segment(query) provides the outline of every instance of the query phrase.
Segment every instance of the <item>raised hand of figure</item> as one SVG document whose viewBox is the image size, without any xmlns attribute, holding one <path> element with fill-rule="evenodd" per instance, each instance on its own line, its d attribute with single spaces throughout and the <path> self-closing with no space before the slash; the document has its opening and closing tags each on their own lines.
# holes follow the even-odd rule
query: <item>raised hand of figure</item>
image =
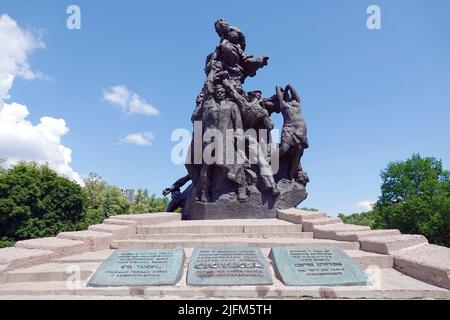
<svg viewBox="0 0 450 320">
<path fill-rule="evenodd" d="M 162 196 L 167 196 L 174 190 L 171 188 L 167 188 L 165 189 L 164 190 L 162 194 L 164 195 Z"/>
</svg>

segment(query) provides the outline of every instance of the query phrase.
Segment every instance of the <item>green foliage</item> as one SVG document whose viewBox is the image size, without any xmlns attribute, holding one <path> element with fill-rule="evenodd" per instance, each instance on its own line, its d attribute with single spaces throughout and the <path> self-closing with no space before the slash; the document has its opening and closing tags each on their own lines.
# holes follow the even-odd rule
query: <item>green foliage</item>
<svg viewBox="0 0 450 320">
<path fill-rule="evenodd" d="M 134 214 L 151 213 L 159 212 L 163 212 L 167 206 L 170 201 L 166 198 L 159 198 L 155 195 L 149 196 L 148 190 L 144 189 L 139 189 L 136 194 L 135 198 L 135 202 L 131 205 L 130 212 Z"/>
<path fill-rule="evenodd" d="M 20 163 L 1 175 L 0 176 L 0 237 L 5 241 L 12 241 L 56 235 L 58 232 L 75 230 L 84 217 L 86 196 L 81 187 L 75 183 L 59 176 L 46 165 L 40 165 L 33 163 Z"/>
<path fill-rule="evenodd" d="M 91 173 L 88 178 L 84 180 L 85 185 L 84 189 L 87 195 L 87 207 L 92 213 L 95 212 L 96 219 L 97 223 L 101 223 L 102 220 L 115 215 L 129 214 L 130 205 L 131 205 L 126 196 L 124 196 L 119 188 L 113 186 L 109 186 L 106 182 L 104 182 L 100 176 L 94 173 Z"/>
<path fill-rule="evenodd" d="M 381 188 L 381 195 L 373 210 L 367 213 L 355 214 L 348 216 L 340 215 L 344 222 L 371 226 L 375 229 L 399 229 L 402 233 L 411 234 L 423 234 L 433 243 L 450 247 L 450 172 L 443 169 L 442 162 L 430 157 L 424 157 L 416 154 L 404 162 L 395 162 L 389 163 L 386 169 L 382 171 L 381 175 L 383 182 Z"/>
<path fill-rule="evenodd" d="M 4 174 L 5 172 L 6 174 L 6 170 L 4 166 L 6 161 L 5 159 L 0 157 L 0 175 Z"/>
<path fill-rule="evenodd" d="M 108 187 L 107 183 L 103 181 L 101 177 L 95 173 L 90 173 L 88 178 L 84 179 L 85 186 L 84 189 L 87 195 L 87 208 L 96 210 L 97 209 L 103 208 L 105 201 L 107 193 Z"/>
<path fill-rule="evenodd" d="M 381 175 L 383 182 L 381 188 L 382 194 L 374 209 L 376 216 L 376 225 L 380 228 L 397 228 L 406 233 L 418 233 L 424 235 L 433 243 L 450 246 L 450 172 L 443 169 L 442 162 L 430 157 L 423 157 L 416 154 L 404 162 L 391 162 Z"/>
<path fill-rule="evenodd" d="M 344 223 L 351 224 L 366 226 L 370 226 L 372 228 L 377 228 L 377 226 L 375 222 L 376 218 L 375 214 L 372 210 L 371 212 L 355 213 L 350 215 L 340 214 L 339 213 L 339 218 L 341 218 Z"/>
</svg>

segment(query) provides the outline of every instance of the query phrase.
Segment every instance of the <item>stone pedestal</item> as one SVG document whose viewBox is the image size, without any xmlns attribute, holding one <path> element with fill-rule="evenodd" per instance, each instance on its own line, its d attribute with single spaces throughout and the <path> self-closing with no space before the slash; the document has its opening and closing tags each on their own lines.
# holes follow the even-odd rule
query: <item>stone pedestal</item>
<svg viewBox="0 0 450 320">
<path fill-rule="evenodd" d="M 280 191 L 280 195 L 275 197 L 268 193 L 261 193 L 255 188 L 249 188 L 249 199 L 245 202 L 239 202 L 236 198 L 236 194 L 230 193 L 221 196 L 216 202 L 202 202 L 196 201 L 193 196 L 187 200 L 183 213 L 183 220 L 214 220 L 237 219 L 270 219 L 277 218 L 278 210 L 288 209 L 297 206 L 306 199 L 308 195 L 304 186 L 295 182 L 283 180 L 278 183 L 278 187 Z"/>
</svg>

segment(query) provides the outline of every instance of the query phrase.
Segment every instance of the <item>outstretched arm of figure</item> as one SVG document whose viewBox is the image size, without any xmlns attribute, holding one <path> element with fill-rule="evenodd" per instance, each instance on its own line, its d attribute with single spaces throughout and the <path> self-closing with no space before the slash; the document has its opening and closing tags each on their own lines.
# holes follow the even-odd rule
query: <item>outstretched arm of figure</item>
<svg viewBox="0 0 450 320">
<path fill-rule="evenodd" d="M 300 103 L 300 97 L 298 93 L 292 84 L 289 84 L 287 88 L 290 90 L 292 98 L 295 100 Z"/>
<path fill-rule="evenodd" d="M 277 101 L 280 107 L 283 105 L 284 97 L 283 98 L 283 93 L 281 87 L 277 86 L 276 89 Z"/>
</svg>

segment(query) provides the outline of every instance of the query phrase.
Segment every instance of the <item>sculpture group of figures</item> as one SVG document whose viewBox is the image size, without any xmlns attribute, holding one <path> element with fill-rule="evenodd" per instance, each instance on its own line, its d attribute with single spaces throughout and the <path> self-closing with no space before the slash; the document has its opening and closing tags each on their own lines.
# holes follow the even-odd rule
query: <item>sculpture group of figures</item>
<svg viewBox="0 0 450 320">
<path fill-rule="evenodd" d="M 196 100 L 196 106 L 192 116 L 194 127 L 194 135 L 186 165 L 188 174 L 162 193 L 166 196 L 172 192 L 172 200 L 167 209 L 172 212 L 181 207 L 184 219 L 270 218 L 276 216 L 276 209 L 295 207 L 307 197 L 305 188 L 310 179 L 299 164 L 304 151 L 309 147 L 305 122 L 301 113 L 301 103 L 299 95 L 292 85 L 288 85 L 284 88 L 276 87 L 274 96 L 263 98 L 260 90 L 246 92 L 243 86 L 247 77 L 254 77 L 259 69 L 267 66 L 269 57 L 255 57 L 246 53 L 246 40 L 244 35 L 237 27 L 231 26 L 222 18 L 215 22 L 216 31 L 220 38 L 220 42 L 215 51 L 207 57 L 205 69 L 206 79 L 202 89 Z M 280 145 L 275 145 L 271 138 L 271 132 L 274 127 L 271 117 L 272 113 L 281 113 L 284 120 Z M 192 182 L 182 193 L 181 188 L 190 181 Z M 207 156 L 213 160 L 208 162 Z"/>
</svg>

